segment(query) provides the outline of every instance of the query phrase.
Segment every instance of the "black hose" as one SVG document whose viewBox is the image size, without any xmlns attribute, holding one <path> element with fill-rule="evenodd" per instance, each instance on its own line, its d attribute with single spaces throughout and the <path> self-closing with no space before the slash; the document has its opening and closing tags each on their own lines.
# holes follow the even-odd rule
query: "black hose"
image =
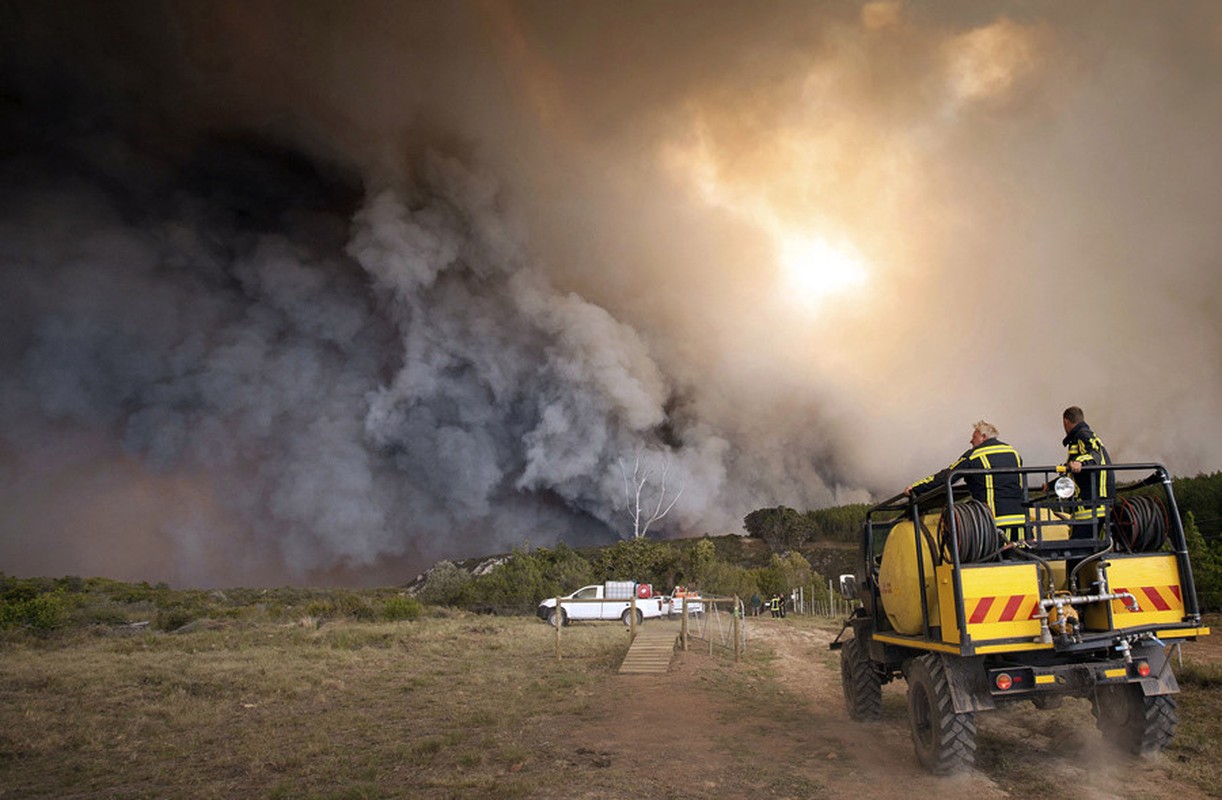
<svg viewBox="0 0 1222 800">
<path fill-rule="evenodd" d="M 1076 564 L 1072 569 L 1067 576 L 1067 589 L 1076 590 L 1077 586 L 1077 575 L 1087 565 L 1102 559 L 1114 550 L 1116 546 L 1114 539 L 1104 550 L 1091 554 Z"/>
<path fill-rule="evenodd" d="M 1138 496 L 1129 498 L 1119 497 L 1113 507 L 1112 514 L 1116 542 L 1121 550 L 1134 553 L 1153 552 L 1160 550 L 1165 543 L 1169 529 L 1169 519 L 1167 509 L 1161 498 L 1154 496 Z"/>
<path fill-rule="evenodd" d="M 920 529 L 936 566 L 939 566 L 944 563 L 947 557 L 943 549 L 936 546 L 932 534 L 922 519 L 918 516 L 917 518 Z"/>
<path fill-rule="evenodd" d="M 996 558 L 1004 543 L 998 530 L 992 511 L 987 504 L 972 499 L 951 506 L 944 510 L 939 523 L 939 536 L 942 550 L 949 556 L 951 545 L 951 522 L 953 518 L 960 564 L 975 563 Z"/>
</svg>

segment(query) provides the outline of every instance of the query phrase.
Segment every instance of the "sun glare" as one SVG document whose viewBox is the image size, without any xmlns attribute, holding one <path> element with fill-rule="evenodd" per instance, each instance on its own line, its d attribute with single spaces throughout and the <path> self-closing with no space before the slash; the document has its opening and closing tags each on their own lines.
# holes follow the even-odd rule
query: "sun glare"
<svg viewBox="0 0 1222 800">
<path fill-rule="evenodd" d="M 867 275 L 867 268 L 863 258 L 850 244 L 835 244 L 822 237 L 795 236 L 783 238 L 780 247 L 780 260 L 786 292 L 804 304 L 815 305 L 831 296 L 859 286 L 865 282 Z"/>
</svg>

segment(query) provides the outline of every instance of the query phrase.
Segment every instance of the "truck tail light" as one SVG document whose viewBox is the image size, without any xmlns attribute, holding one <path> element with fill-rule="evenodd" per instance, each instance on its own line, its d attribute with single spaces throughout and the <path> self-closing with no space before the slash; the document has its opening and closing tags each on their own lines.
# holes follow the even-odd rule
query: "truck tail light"
<svg viewBox="0 0 1222 800">
<path fill-rule="evenodd" d="M 1000 691 L 1007 691 L 1012 687 L 1013 681 L 1010 675 L 1006 673 L 999 673 L 995 679 L 995 684 Z"/>
<path fill-rule="evenodd" d="M 1151 670 L 1148 662 L 1141 661 L 1137 663 L 1136 668 L 1137 674 L 1141 677 L 1149 677 Z"/>
</svg>

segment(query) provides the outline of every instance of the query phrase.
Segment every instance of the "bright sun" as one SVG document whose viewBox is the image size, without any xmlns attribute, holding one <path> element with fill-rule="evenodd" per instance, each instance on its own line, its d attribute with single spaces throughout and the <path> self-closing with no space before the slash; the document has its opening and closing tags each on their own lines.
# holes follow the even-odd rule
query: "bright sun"
<svg viewBox="0 0 1222 800">
<path fill-rule="evenodd" d="M 781 239 L 779 255 L 785 290 L 792 298 L 804 304 L 815 305 L 831 296 L 859 286 L 865 282 L 868 270 L 865 261 L 852 245 L 847 243 L 834 244 L 823 237 L 786 236 Z"/>
</svg>

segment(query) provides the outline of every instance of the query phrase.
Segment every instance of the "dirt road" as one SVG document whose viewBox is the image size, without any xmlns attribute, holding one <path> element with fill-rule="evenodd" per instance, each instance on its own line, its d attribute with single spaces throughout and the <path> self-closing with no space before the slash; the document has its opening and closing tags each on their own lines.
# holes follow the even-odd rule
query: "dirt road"
<svg viewBox="0 0 1222 800">
<path fill-rule="evenodd" d="M 980 715 L 977 770 L 948 778 L 930 777 L 917 766 L 908 734 L 904 682 L 884 686 L 884 716 L 879 724 L 858 724 L 848 719 L 841 696 L 838 656 L 826 648 L 835 631 L 792 620 L 765 619 L 750 626 L 752 657 L 737 667 L 698 651 L 679 654 L 670 674 L 659 676 L 616 676 L 606 699 L 605 714 L 595 721 L 582 720 L 555 750 L 566 772 L 574 770 L 586 777 L 584 798 L 853 798 L 863 800 L 894 800 L 906 797 L 934 797 L 944 800 L 1006 798 L 1073 798 L 1077 800 L 1166 797 L 1188 800 L 1210 796 L 1189 781 L 1173 754 L 1135 762 L 1112 754 L 1095 730 L 1088 702 L 1072 699 L 1056 710 L 1040 711 L 1026 703 Z"/>
</svg>

